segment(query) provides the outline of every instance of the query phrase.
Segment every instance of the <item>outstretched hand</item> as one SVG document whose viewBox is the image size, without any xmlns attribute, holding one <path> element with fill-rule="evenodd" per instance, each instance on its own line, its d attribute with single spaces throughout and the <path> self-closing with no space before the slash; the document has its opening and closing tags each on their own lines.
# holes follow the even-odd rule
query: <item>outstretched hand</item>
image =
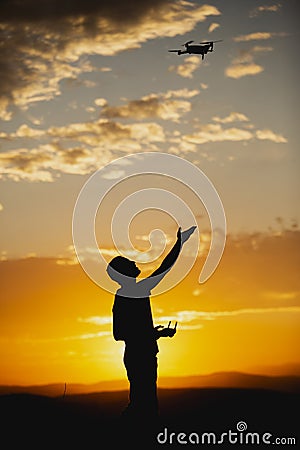
<svg viewBox="0 0 300 450">
<path fill-rule="evenodd" d="M 157 339 L 159 339 L 161 337 L 172 337 L 175 335 L 177 326 L 177 321 L 175 324 L 174 328 L 170 328 L 171 322 L 171 320 L 168 325 L 168 327 L 164 327 L 160 325 L 156 326 L 155 328 L 157 335 Z"/>
<path fill-rule="evenodd" d="M 181 234 L 181 240 L 182 244 L 186 242 L 190 237 L 193 233 L 197 227 L 195 226 L 193 226 L 188 229 L 184 231 L 181 231 L 181 227 L 178 231 L 180 230 Z"/>
</svg>

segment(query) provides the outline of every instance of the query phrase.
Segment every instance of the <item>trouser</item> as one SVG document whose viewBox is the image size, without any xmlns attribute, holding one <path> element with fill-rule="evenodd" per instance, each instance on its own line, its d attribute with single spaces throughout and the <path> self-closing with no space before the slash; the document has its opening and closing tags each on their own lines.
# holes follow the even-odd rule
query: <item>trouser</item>
<svg viewBox="0 0 300 450">
<path fill-rule="evenodd" d="M 127 372 L 127 376 L 130 384 L 129 403 L 125 413 L 126 416 L 134 416 L 141 419 L 146 418 L 156 418 L 158 413 L 157 388 L 157 356 L 152 354 L 147 355 L 140 353 L 132 353 L 125 350 L 124 359 L 124 364 Z"/>
</svg>

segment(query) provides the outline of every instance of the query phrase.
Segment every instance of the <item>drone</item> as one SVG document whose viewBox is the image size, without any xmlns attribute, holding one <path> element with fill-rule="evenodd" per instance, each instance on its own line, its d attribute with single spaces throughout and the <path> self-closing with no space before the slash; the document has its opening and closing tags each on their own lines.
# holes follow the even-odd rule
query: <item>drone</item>
<svg viewBox="0 0 300 450">
<path fill-rule="evenodd" d="M 214 43 L 220 42 L 223 40 L 219 40 L 207 42 L 201 42 L 198 44 L 190 45 L 195 41 L 191 40 L 182 45 L 186 49 L 184 50 L 179 49 L 171 50 L 167 50 L 170 52 L 176 52 L 178 56 L 179 55 L 186 54 L 199 54 L 202 56 L 202 60 L 204 60 L 204 56 L 209 52 L 212 52 L 213 50 Z"/>
</svg>

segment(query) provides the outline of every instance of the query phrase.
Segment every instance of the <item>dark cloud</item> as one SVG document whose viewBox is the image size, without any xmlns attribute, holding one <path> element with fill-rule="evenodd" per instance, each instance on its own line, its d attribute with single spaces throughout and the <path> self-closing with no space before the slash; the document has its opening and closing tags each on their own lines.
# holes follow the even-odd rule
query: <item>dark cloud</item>
<svg viewBox="0 0 300 450">
<path fill-rule="evenodd" d="M 128 105 L 112 107 L 114 106 L 106 106 L 103 108 L 102 115 L 110 119 L 115 118 L 128 118 L 126 117 L 140 118 L 159 117 L 160 115 L 161 104 L 158 98 L 150 98 L 146 99 L 130 101 Z"/>
<path fill-rule="evenodd" d="M 18 23 L 46 22 L 50 22 L 54 20 L 78 17 L 83 17 L 87 26 L 94 16 L 100 16 L 116 23 L 135 22 L 144 17 L 148 12 L 165 4 L 171 2 L 168 0 L 102 0 L 99 1 L 93 0 L 2 0 L 0 4 L 0 16 L 2 22 Z"/>
<path fill-rule="evenodd" d="M 7 105 L 11 103 L 18 103 L 19 92 L 24 90 L 28 85 L 32 85 L 40 80 L 42 72 L 47 72 L 47 56 L 49 61 L 54 59 L 50 56 L 63 51 L 70 42 L 86 36 L 93 37 L 102 32 L 107 33 L 111 29 L 125 32 L 130 25 L 137 24 L 152 10 L 161 7 L 166 4 L 168 0 L 149 0 L 145 1 L 133 0 L 128 1 L 104 0 L 100 1 L 88 0 L 42 0 L 1 0 L 0 6 L 0 117 L 8 119 L 12 116 L 7 113 Z M 106 31 L 99 28 L 99 19 L 106 21 L 107 25 Z M 39 64 L 42 58 L 44 65 Z M 53 79 L 55 74 L 51 74 Z"/>
<path fill-rule="evenodd" d="M 33 173 L 39 166 L 47 161 L 51 161 L 51 157 L 48 155 L 35 152 L 36 153 L 30 153 L 24 150 L 18 151 L 11 151 L 10 153 L 2 154 L 0 160 L 1 164 L 3 163 L 9 167 L 13 166 L 15 171 L 18 171 L 28 173 Z"/>
<path fill-rule="evenodd" d="M 90 156 L 90 152 L 88 150 L 81 148 L 72 148 L 74 149 L 65 150 L 61 151 L 61 157 L 63 162 L 70 165 L 74 165 L 78 163 L 80 160 Z"/>
<path fill-rule="evenodd" d="M 221 14 L 217 8 L 213 6 L 179 1 L 163 0 L 109 0 L 96 1 L 88 0 L 1 0 L 0 8 L 0 119 L 10 120 L 12 116 L 11 105 L 27 109 L 32 102 L 50 100 L 60 94 L 59 82 L 63 79 L 76 78 L 85 71 L 91 70 L 82 64 L 80 57 L 93 54 L 102 55 L 114 55 L 122 51 L 139 47 L 145 41 L 164 36 L 174 36 L 191 30 L 197 23 L 205 20 L 208 16 Z"/>
</svg>

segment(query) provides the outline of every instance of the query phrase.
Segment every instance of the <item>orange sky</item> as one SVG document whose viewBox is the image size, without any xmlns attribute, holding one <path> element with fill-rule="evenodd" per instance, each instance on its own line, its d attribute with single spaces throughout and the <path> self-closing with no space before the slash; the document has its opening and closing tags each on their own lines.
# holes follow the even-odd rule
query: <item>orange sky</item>
<svg viewBox="0 0 300 450">
<path fill-rule="evenodd" d="M 300 309 L 297 305 L 300 293 L 298 272 L 299 254 L 296 250 L 300 239 L 299 230 L 274 231 L 268 235 L 246 235 L 233 239 L 229 236 L 224 256 L 215 274 L 204 284 L 198 285 L 199 265 L 203 264 L 200 258 L 188 277 L 179 285 L 167 293 L 152 298 L 152 306 L 155 323 L 165 325 L 170 320 L 178 320 L 178 334 L 172 339 L 160 339 L 159 376 L 175 376 L 208 373 L 216 371 L 233 370 L 267 373 L 278 372 L 278 366 L 293 366 L 300 364 L 299 349 L 300 338 L 299 327 L 299 317 Z M 70 260 L 28 258 L 23 260 L 1 261 L 3 301 L 0 322 L 1 335 L 0 340 L 0 384 L 24 384 L 58 382 L 93 382 L 125 377 L 122 361 L 123 344 L 114 341 L 111 332 L 111 311 L 113 296 L 92 283 L 79 265 Z"/>
<path fill-rule="evenodd" d="M 75 202 L 82 187 L 94 172 L 121 157 L 150 152 L 179 156 L 201 170 L 215 186 L 225 210 L 228 235 L 224 254 L 216 271 L 206 283 L 199 285 L 198 278 L 210 240 L 210 224 L 205 209 L 188 187 L 176 184 L 177 180 L 162 180 L 153 175 L 151 187 L 166 189 L 179 196 L 192 210 L 201 236 L 199 256 L 193 269 L 183 281 L 171 290 L 151 299 L 155 324 L 167 325 L 169 320 L 178 321 L 178 332 L 173 339 L 160 339 L 159 376 L 179 376 L 233 370 L 267 373 L 295 373 L 300 364 L 299 347 L 300 286 L 299 281 L 299 167 L 300 161 L 298 129 L 299 79 L 297 0 L 288 0 L 270 5 L 251 0 L 221 2 L 183 1 L 178 0 L 91 2 L 80 0 L 55 2 L 48 0 L 42 9 L 40 0 L 25 2 L 0 2 L 0 294 L 0 384 L 22 384 L 60 382 L 92 382 L 126 377 L 122 361 L 122 344 L 113 340 L 111 332 L 112 295 L 94 284 L 84 272 L 76 259 L 72 239 L 72 220 Z M 108 261 L 115 253 L 110 235 L 111 217 L 120 202 L 130 193 L 149 187 L 146 174 L 123 183 L 100 207 L 95 223 L 97 241 Z M 177 224 L 166 214 L 150 210 L 136 217 L 129 231 L 137 250 L 147 251 L 149 247 L 148 234 L 159 226 L 166 232 L 168 249 L 175 238 Z M 197 42 L 221 40 L 203 60 L 195 55 L 170 53 L 169 49 L 180 48 L 190 40 Z M 117 182 L 131 166 L 125 164 L 118 172 L 107 174 Z M 169 279 L 189 261 L 187 255 L 180 259 Z M 144 275 L 160 263 L 155 263 L 142 265 Z M 120 219 L 116 231 L 126 229 Z"/>
</svg>

